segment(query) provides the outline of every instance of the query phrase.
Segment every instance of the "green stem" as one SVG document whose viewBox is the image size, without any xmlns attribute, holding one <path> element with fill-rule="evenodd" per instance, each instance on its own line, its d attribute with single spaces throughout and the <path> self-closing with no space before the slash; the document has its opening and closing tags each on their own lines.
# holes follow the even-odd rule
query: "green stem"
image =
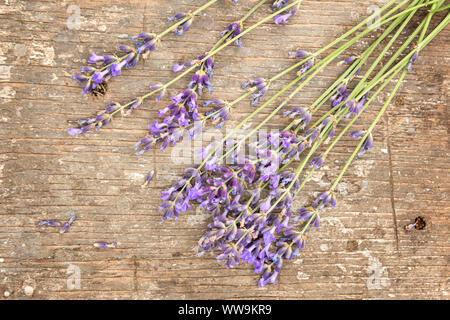
<svg viewBox="0 0 450 320">
<path fill-rule="evenodd" d="M 218 1 L 219 0 L 211 0 L 209 2 L 197 9 L 193 12 L 192 13 L 187 15 L 186 17 L 170 27 L 158 35 L 157 38 L 159 38 L 159 39 L 163 37 L 167 34 L 174 30 L 179 26 L 191 19 L 192 17 L 197 15 Z"/>
<path fill-rule="evenodd" d="M 214 50 L 210 50 L 208 54 L 202 59 L 198 61 L 199 64 L 203 63 L 208 59 L 213 56 L 226 47 L 233 43 L 240 38 L 251 31 L 267 21 L 270 20 L 278 14 L 291 7 L 297 4 L 294 2 L 283 8 L 283 9 L 265 17 L 257 23 L 254 24 L 242 32 L 242 33 L 228 41 L 224 44 Z M 166 89 L 173 84 L 198 67 L 198 65 L 195 65 L 188 68 L 183 72 L 173 79 L 165 84 L 161 87 L 146 94 L 141 97 L 144 100 L 162 90 Z M 122 108 L 119 109 L 123 109 L 133 104 L 133 102 L 130 102 L 120 107 Z M 285 74 L 285 72 L 281 74 Z"/>
<path fill-rule="evenodd" d="M 258 8 L 268 1 L 269 0 L 261 0 L 259 3 L 249 10 L 245 16 L 239 21 L 242 23 L 246 21 Z"/>
<path fill-rule="evenodd" d="M 166 35 L 174 30 L 179 26 L 186 22 L 194 16 L 198 15 L 200 13 L 218 1 L 219 0 L 212 0 L 207 3 L 196 10 L 189 16 L 189 15 L 184 18 L 171 26 L 156 36 L 156 39 L 161 39 Z M 119 58 L 113 62 L 101 68 L 100 71 L 103 71 L 110 67 L 112 64 L 121 62 L 131 54 L 132 53 L 129 53 Z"/>
<path fill-rule="evenodd" d="M 378 114 L 375 119 L 372 123 L 364 137 L 361 140 L 357 147 L 354 151 L 337 178 L 334 182 L 330 189 L 331 191 L 334 190 L 342 178 L 349 166 L 360 150 L 361 147 L 371 132 L 382 116 L 392 100 L 400 86 L 402 81 L 408 71 L 404 70 L 397 82 L 394 88 L 390 94 L 387 100 Z"/>
<path fill-rule="evenodd" d="M 389 105 L 399 88 L 408 70 L 404 70 L 402 73 L 390 95 L 373 122 L 368 129 L 365 135 L 362 137 L 360 142 L 350 157 L 347 161 L 340 173 L 330 188 L 330 190 L 334 190 L 344 175 L 346 171 L 358 153 L 365 141 L 372 132 L 374 128 L 379 121 Z M 427 45 L 450 21 L 450 14 L 448 14 L 444 20 L 435 28 L 425 40 L 421 41 L 416 49 L 407 56 L 412 56 L 413 52 L 417 52 L 421 48 Z M 402 59 L 404 68 L 409 60 Z M 422 39 L 425 35 L 426 31 L 421 34 Z M 429 21 L 428 16 L 426 21 Z"/>
<path fill-rule="evenodd" d="M 223 142 L 229 139 L 238 130 L 261 111 L 269 105 L 287 90 L 301 80 L 305 76 L 312 72 L 312 74 L 304 81 L 276 108 L 257 126 L 248 134 L 238 142 L 236 143 L 234 147 L 221 157 L 225 158 L 238 147 L 237 146 L 251 136 L 273 117 L 281 108 L 305 86 L 310 82 L 313 77 L 319 73 L 319 72 L 344 51 L 365 35 L 371 31 L 370 27 L 364 31 L 343 45 L 318 63 L 305 73 L 305 74 L 298 77 L 273 96 L 266 102 L 236 126 L 222 141 Z M 197 169 L 201 169 L 218 148 L 218 146 L 216 146 L 200 165 Z M 398 18 L 405 16 L 406 15 L 399 15 Z"/>
<path fill-rule="evenodd" d="M 269 210 L 269 212 L 289 193 L 295 181 L 296 181 L 303 170 L 307 162 L 321 143 L 322 143 L 322 139 L 318 139 L 313 147 L 310 151 L 308 155 L 297 168 L 295 177 L 287 189 L 272 206 Z M 324 158 L 333 147 L 342 137 L 345 133 L 352 125 L 358 118 L 363 111 L 392 79 L 396 74 L 393 74 L 377 91 L 367 102 L 359 114 L 355 116 L 352 120 L 334 141 L 328 149 L 323 155 Z M 387 51 L 388 51 L 392 44 L 399 35 L 409 21 L 412 17 L 416 11 L 413 11 L 398 30 L 395 35 L 387 45 L 380 55 L 382 58 Z M 303 186 L 309 179 L 309 178 L 314 171 L 314 166 L 311 171 L 303 181 L 301 186 L 297 192 L 301 190 Z M 370 68 L 366 73 L 362 80 L 358 83 L 364 83 L 367 78 L 374 68 Z M 374 77 L 380 80 L 375 80 L 371 88 L 379 82 L 379 81 L 384 79 L 384 77 Z M 375 59 L 374 65 L 379 63 L 380 59 Z M 393 28 L 389 28 L 391 32 L 398 24 L 394 24 Z M 281 171 L 284 167 L 288 166 L 292 159 L 287 164 L 280 169 Z M 353 90 L 357 92 L 359 85 Z M 321 132 L 327 133 L 327 128 Z M 385 71 L 380 71 L 378 75 Z M 343 117 L 344 112 L 341 111 Z M 404 50 L 399 49 L 400 52 Z M 416 30 L 419 31 L 420 27 Z M 379 41 L 376 42 L 378 45 Z"/>
</svg>

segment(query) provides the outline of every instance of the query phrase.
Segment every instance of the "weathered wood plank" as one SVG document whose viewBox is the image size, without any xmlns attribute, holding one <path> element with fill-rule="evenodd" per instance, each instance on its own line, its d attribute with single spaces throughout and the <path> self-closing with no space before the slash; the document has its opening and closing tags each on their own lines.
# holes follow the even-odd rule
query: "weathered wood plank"
<svg viewBox="0 0 450 320">
<path fill-rule="evenodd" d="M 104 98 L 80 97 L 81 88 L 68 77 L 86 62 L 90 51 L 109 52 L 137 32 L 164 30 L 164 18 L 176 12 L 192 10 L 205 1 L 201 0 L 76 1 L 82 17 L 79 31 L 67 29 L 67 8 L 72 2 L 5 0 L 0 3 L 0 210 L 0 297 L 7 291 L 10 298 L 25 298 L 25 286 L 33 287 L 33 298 L 48 299 L 144 299 L 196 299 L 219 298 L 263 299 L 342 298 L 354 299 L 407 298 L 448 299 L 449 199 L 448 130 L 450 29 L 446 29 L 421 54 L 391 107 L 377 127 L 374 150 L 353 165 L 339 187 L 339 203 L 336 210 L 327 211 L 320 229 L 310 232 L 307 246 L 298 259 L 285 265 L 277 285 L 258 289 L 256 275 L 245 265 L 228 271 L 211 256 L 195 258 L 192 250 L 210 218 L 199 211 L 181 217 L 178 222 L 161 223 L 159 194 L 182 173 L 184 165 L 172 163 L 170 149 L 163 152 L 153 151 L 142 157 L 133 155 L 132 145 L 144 135 L 149 121 L 165 103 L 147 103 L 131 117 L 117 120 L 99 132 L 76 138 L 70 137 L 64 132 L 73 120 L 93 115 L 109 101 L 126 101 L 146 91 L 150 83 L 171 80 L 171 64 L 192 59 L 209 48 L 227 24 L 243 15 L 256 1 L 241 1 L 241 6 L 231 7 L 223 0 L 202 13 L 191 30 L 180 39 L 170 35 L 148 61 L 111 82 L 109 91 Z M 367 15 L 367 8 L 382 1 L 347 1 L 305 1 L 300 12 L 285 26 L 264 25 L 244 38 L 244 48 L 227 48 L 217 55 L 214 83 L 216 96 L 231 100 L 241 95 L 240 83 L 246 78 L 269 77 L 293 63 L 286 58 L 286 52 L 301 48 L 312 52 L 330 42 Z M 329 156 L 330 162 L 305 188 L 304 196 L 295 201 L 300 207 L 331 182 L 355 145 L 351 138 L 345 138 Z M 293 105 L 310 104 L 343 68 L 331 65 L 328 72 L 319 74 L 303 93 L 292 100 Z M 63 235 L 36 226 L 39 220 L 47 219 L 66 220 L 71 213 L 78 216 L 69 233 Z M 69 264 L 81 268 L 81 288 L 70 290 L 67 286 Z M 428 224 L 426 230 L 407 233 L 402 228 L 419 214 L 426 217 Z M 234 111 L 230 124 L 234 124 L 253 109 L 244 101 Z M 382 99 L 378 99 L 358 125 L 360 129 L 367 125 L 381 105 Z M 92 246 L 95 241 L 120 242 L 116 250 L 99 250 Z M 140 188 L 147 172 L 154 167 L 157 175 L 150 188 Z M 273 85 L 269 94 L 275 92 L 294 78 L 292 73 Z M 249 25 L 271 12 L 267 5 L 248 20 Z M 369 36 L 348 52 L 358 53 L 369 44 L 373 36 Z M 288 121 L 277 115 L 267 128 L 279 128 Z M 190 81 L 186 78 L 175 84 L 169 93 L 175 93 Z M 270 111 L 265 110 L 253 122 L 264 119 Z"/>
</svg>

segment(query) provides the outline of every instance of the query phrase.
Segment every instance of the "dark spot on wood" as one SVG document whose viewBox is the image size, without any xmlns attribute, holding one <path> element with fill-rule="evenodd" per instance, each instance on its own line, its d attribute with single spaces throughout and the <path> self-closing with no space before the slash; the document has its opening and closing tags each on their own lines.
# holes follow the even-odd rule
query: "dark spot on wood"
<svg viewBox="0 0 450 320">
<path fill-rule="evenodd" d="M 358 241 L 356 240 L 351 240 L 347 241 L 347 243 L 346 250 L 352 252 L 357 251 L 358 249 Z"/>
</svg>

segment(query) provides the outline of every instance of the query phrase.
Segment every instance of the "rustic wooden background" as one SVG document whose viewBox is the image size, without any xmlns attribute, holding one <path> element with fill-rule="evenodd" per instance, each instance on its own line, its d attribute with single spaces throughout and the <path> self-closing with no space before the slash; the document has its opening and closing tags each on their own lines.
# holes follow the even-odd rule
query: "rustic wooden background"
<svg viewBox="0 0 450 320">
<path fill-rule="evenodd" d="M 170 34 L 146 63 L 110 82 L 110 90 L 104 98 L 81 97 L 81 87 L 68 77 L 87 62 L 91 49 L 101 53 L 114 52 L 115 47 L 142 30 L 160 32 L 165 28 L 164 19 L 177 12 L 192 10 L 207 0 L 58 1 L 2 0 L 0 4 L 0 253 L 0 299 L 131 299 L 202 299 L 217 298 L 262 299 L 344 298 L 349 299 L 448 299 L 449 208 L 448 115 L 450 29 L 446 29 L 423 52 L 402 86 L 398 96 L 376 129 L 374 150 L 353 165 L 339 187 L 339 202 L 336 210 L 328 210 L 319 229 L 309 233 L 307 246 L 297 260 L 285 264 L 277 286 L 257 287 L 258 278 L 245 263 L 233 270 L 227 270 L 210 255 L 196 259 L 192 250 L 211 218 L 197 210 L 175 221 L 161 223 L 159 192 L 176 180 L 186 165 L 172 163 L 170 148 L 164 152 L 152 151 L 141 157 L 134 156 L 132 147 L 146 132 L 146 126 L 163 104 L 147 103 L 129 118 L 119 119 L 99 132 L 71 138 L 65 131 L 75 120 L 93 115 L 111 101 L 125 101 L 145 92 L 150 83 L 172 79 L 171 66 L 195 57 L 210 47 L 227 24 L 242 16 L 257 0 L 242 1 L 240 6 L 230 6 L 223 0 L 201 14 L 189 32 L 180 39 Z M 244 38 L 245 48 L 229 47 L 216 56 L 215 96 L 231 100 L 241 95 L 240 83 L 246 78 L 269 77 L 292 63 L 287 57 L 287 51 L 302 48 L 313 52 L 328 43 L 365 17 L 370 6 L 381 5 L 386 1 L 306 1 L 299 12 L 286 27 L 267 23 Z M 307 187 L 297 205 L 311 200 L 312 194 L 327 187 L 356 143 L 346 138 L 330 156 L 328 164 Z M 343 68 L 333 66 L 316 78 L 291 104 L 302 105 L 312 101 Z M 54 229 L 37 227 L 38 221 L 45 219 L 66 220 L 72 213 L 78 217 L 68 233 L 61 235 Z M 72 14 L 66 11 L 70 4 L 80 6 L 81 21 L 80 30 L 69 29 L 66 23 Z M 67 286 L 69 264 L 80 268 L 81 288 L 70 290 Z M 425 230 L 406 233 L 403 226 L 419 215 L 425 216 L 428 224 Z M 234 109 L 233 122 L 253 110 L 247 100 Z M 149 188 L 140 188 L 145 176 L 153 167 L 158 174 Z M 117 249 L 94 249 L 95 241 L 119 242 Z M 248 25 L 267 15 L 271 10 L 267 4 L 249 19 Z M 362 124 L 367 124 L 381 104 L 379 99 L 366 115 Z M 272 92 L 294 78 L 292 73 L 273 86 Z M 348 53 L 358 53 L 370 42 L 368 38 Z M 187 77 L 168 92 L 175 93 L 189 82 Z M 270 125 L 276 128 L 288 121 L 278 116 Z"/>
</svg>

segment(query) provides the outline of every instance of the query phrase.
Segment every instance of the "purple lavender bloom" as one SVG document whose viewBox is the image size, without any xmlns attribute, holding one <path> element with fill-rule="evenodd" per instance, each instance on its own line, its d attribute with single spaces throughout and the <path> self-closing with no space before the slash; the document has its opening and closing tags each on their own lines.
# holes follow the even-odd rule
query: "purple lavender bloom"
<svg viewBox="0 0 450 320">
<path fill-rule="evenodd" d="M 272 5 L 272 9 L 280 10 L 281 9 L 288 5 L 293 0 L 275 0 Z"/>
<path fill-rule="evenodd" d="M 125 59 L 119 63 L 113 63 L 110 67 L 109 69 L 111 76 L 115 77 L 120 75 L 121 73 L 121 69 L 127 64 L 127 60 Z"/>
<path fill-rule="evenodd" d="M 146 58 L 151 51 L 155 50 L 157 43 L 156 35 L 149 34 L 144 32 L 130 38 L 137 41 L 135 44 L 135 48 L 125 45 L 119 45 L 118 50 L 125 53 L 125 55 L 119 58 L 113 55 L 98 55 L 93 51 L 88 61 L 89 63 L 97 65 L 103 65 L 104 67 L 99 70 L 91 66 L 82 67 L 80 70 L 86 74 L 77 75 L 71 76 L 78 82 L 86 83 L 82 89 L 82 94 L 90 94 L 97 86 L 100 83 L 108 81 L 112 77 L 120 76 L 123 67 L 132 68 L 136 67 L 140 57 Z"/>
<path fill-rule="evenodd" d="M 258 286 L 263 287 L 269 283 L 270 282 L 274 284 L 277 284 L 276 279 L 282 267 L 282 263 L 283 259 L 278 259 L 277 262 L 273 272 L 272 274 L 271 267 L 267 267 L 258 283 Z"/>
<path fill-rule="evenodd" d="M 407 67 L 407 71 L 412 71 L 412 66 L 417 60 L 418 56 L 418 52 L 417 53 L 416 51 L 410 59 L 409 63 Z"/>
<path fill-rule="evenodd" d="M 67 223 L 64 224 L 61 228 L 59 232 L 62 233 L 64 233 L 68 231 L 72 224 L 76 219 L 76 216 L 71 216 Z"/>
<path fill-rule="evenodd" d="M 348 56 L 350 57 L 346 57 L 343 61 L 344 63 L 349 64 L 353 62 L 357 57 L 353 56 Z"/>
<path fill-rule="evenodd" d="M 153 170 L 152 170 L 147 174 L 144 184 L 141 186 L 143 187 L 147 186 L 152 180 L 154 176 L 155 171 Z"/>
<path fill-rule="evenodd" d="M 259 101 L 267 92 L 269 88 L 270 84 L 269 82 L 262 78 L 257 78 L 253 80 L 250 80 L 242 84 L 242 88 L 244 89 L 248 87 L 255 91 L 252 95 L 252 105 L 257 105 Z"/>
<path fill-rule="evenodd" d="M 97 83 L 102 83 L 104 81 L 104 77 L 109 73 L 109 70 L 105 70 L 101 72 L 100 71 L 96 71 L 92 77 L 93 78 L 91 78 L 94 83 L 99 84 Z"/>
<path fill-rule="evenodd" d="M 67 131 L 71 136 L 78 135 L 85 133 L 89 131 L 93 128 L 97 130 L 106 125 L 111 121 L 112 116 L 115 111 L 121 107 L 121 105 L 115 102 L 110 102 L 105 110 L 97 115 L 96 117 L 80 120 L 78 120 L 79 128 L 69 128 Z"/>
<path fill-rule="evenodd" d="M 167 90 L 166 86 L 164 86 L 161 84 L 153 84 L 151 85 L 150 86 L 150 90 L 154 90 L 152 91 L 158 90 L 162 88 L 162 89 L 159 94 L 156 98 L 155 101 L 158 102 L 162 100 L 165 95 L 165 94 Z"/>
<path fill-rule="evenodd" d="M 221 37 L 227 39 L 225 40 L 232 39 L 238 36 L 242 33 L 242 29 L 243 27 L 241 22 L 236 22 L 229 24 L 225 30 L 221 33 Z M 237 47 L 242 47 L 243 45 L 241 41 L 241 38 L 238 39 L 234 41 L 234 45 L 239 46 Z"/>
<path fill-rule="evenodd" d="M 137 53 L 140 54 L 147 54 L 155 50 L 157 46 L 157 42 L 158 43 L 156 39 L 152 38 L 153 39 L 141 41 L 136 43 L 137 47 Z"/>
<path fill-rule="evenodd" d="M 107 65 L 108 64 L 114 60 L 114 57 L 110 55 L 106 55 L 102 56 L 98 55 L 94 52 L 93 51 L 88 61 L 88 63 L 93 64 Z"/>
<path fill-rule="evenodd" d="M 197 62 L 199 66 L 196 70 L 188 87 L 191 89 L 196 90 L 198 95 L 202 96 L 203 88 L 207 88 L 210 93 L 212 93 L 212 85 L 210 81 L 213 77 L 213 71 L 215 66 L 214 62 L 214 58 L 212 57 L 207 58 L 203 63 L 199 63 L 207 57 L 204 53 L 197 58 Z"/>
<path fill-rule="evenodd" d="M 176 31 L 175 29 L 175 33 L 177 36 L 181 36 L 182 35 L 189 30 L 193 22 L 194 18 L 194 16 L 192 15 L 190 15 L 190 19 L 189 19 L 178 26 L 177 27 Z M 170 22 L 176 20 L 181 20 L 186 18 L 188 16 L 187 15 L 183 13 L 181 13 L 174 15 L 174 16 L 167 19 L 166 22 Z"/>
<path fill-rule="evenodd" d="M 310 167 L 311 166 L 314 166 L 315 170 L 317 170 L 321 168 L 323 164 L 325 159 L 321 156 L 319 156 L 314 158 L 309 162 Z"/>
<path fill-rule="evenodd" d="M 358 153 L 358 157 L 361 157 L 366 151 L 370 150 L 373 146 L 373 137 L 371 133 L 370 133 L 364 141 L 360 151 Z"/>
<path fill-rule="evenodd" d="M 286 230 L 285 232 L 284 230 L 284 235 L 291 241 L 295 244 L 298 249 L 302 249 L 304 248 L 305 244 L 304 238 L 303 238 L 301 233 L 293 230 Z"/>
<path fill-rule="evenodd" d="M 190 62 L 186 62 L 180 65 L 181 64 L 175 64 L 172 69 L 174 73 L 180 72 L 186 68 L 188 68 L 194 65 L 196 61 L 188 61 Z"/>
<path fill-rule="evenodd" d="M 276 227 L 274 226 L 272 227 L 265 230 L 267 231 L 263 231 L 263 235 L 264 243 L 267 245 L 275 241 L 276 239 L 274 233 L 276 229 Z"/>
<path fill-rule="evenodd" d="M 350 133 L 350 137 L 351 137 L 355 139 L 359 138 L 365 135 L 365 131 L 361 130 L 357 130 L 359 131 L 354 131 Z"/>
<path fill-rule="evenodd" d="M 332 208 L 334 208 L 336 204 L 336 198 L 333 192 L 327 191 L 329 192 L 322 192 L 318 197 L 313 203 L 313 206 L 317 206 L 318 211 L 319 210 L 322 210 L 323 208 L 329 204 L 330 204 Z"/>
<path fill-rule="evenodd" d="M 178 13 L 173 16 L 166 19 L 166 22 L 171 22 L 175 20 L 180 20 L 185 18 L 186 16 L 186 14 L 182 13 Z"/>
<path fill-rule="evenodd" d="M 206 115 L 208 117 L 216 124 L 216 128 L 222 128 L 224 124 L 230 117 L 230 115 L 227 106 L 224 101 L 223 101 L 219 99 L 215 99 L 207 101 L 203 104 L 203 108 L 209 105 L 214 105 L 216 106 L 212 110 L 207 112 Z"/>
<path fill-rule="evenodd" d="M 306 51 L 300 50 L 299 51 L 293 52 L 289 52 L 288 55 L 289 58 L 301 59 L 304 58 L 308 56 L 308 53 Z"/>
<path fill-rule="evenodd" d="M 298 71 L 297 75 L 299 76 L 303 75 L 310 69 L 314 66 L 314 59 L 311 59 L 307 61 L 307 62 L 303 64 L 301 69 Z"/>
<path fill-rule="evenodd" d="M 294 7 L 290 9 L 288 13 L 284 14 L 279 14 L 274 17 L 274 22 L 277 24 L 282 24 L 280 23 L 288 24 L 288 19 L 296 13 L 298 9 L 298 6 L 294 6 Z"/>
<path fill-rule="evenodd" d="M 287 117 L 292 118 L 296 118 L 296 122 L 295 124 L 301 128 L 299 129 L 304 129 L 310 122 L 312 117 L 311 110 L 303 108 L 304 107 L 294 107 L 292 110 L 284 112 L 284 116 Z"/>
<path fill-rule="evenodd" d="M 172 103 L 166 107 L 159 110 L 158 116 L 161 117 L 165 116 L 163 121 L 154 120 L 153 124 L 149 125 L 150 134 L 135 145 L 136 150 L 140 149 L 137 153 L 137 155 L 141 155 L 146 151 L 150 150 L 155 144 L 160 143 L 161 145 L 160 150 L 163 150 L 170 144 L 174 145 L 182 139 L 184 131 L 191 129 L 190 126 L 196 127 L 188 133 L 195 134 L 201 132 L 200 128 L 201 122 L 196 123 L 196 119 L 199 117 L 197 95 L 192 89 L 182 90 L 181 94 L 171 97 Z"/>
<path fill-rule="evenodd" d="M 109 244 L 104 242 L 96 242 L 95 244 L 94 242 L 94 247 L 99 248 L 116 248 L 117 246 L 117 242 L 113 242 Z"/>
<path fill-rule="evenodd" d="M 136 110 L 142 105 L 143 101 L 144 101 L 142 97 L 138 97 L 133 99 L 128 103 L 132 103 L 131 104 L 128 108 L 129 109 L 125 112 L 125 116 L 129 116 L 132 112 Z"/>
<path fill-rule="evenodd" d="M 56 221 L 50 220 L 39 221 L 39 226 L 43 226 L 46 225 L 52 227 L 56 227 L 60 226 L 60 223 Z"/>
<path fill-rule="evenodd" d="M 77 75 L 72 75 L 71 78 L 76 80 L 78 83 L 82 83 L 86 82 L 89 78 L 88 76 L 80 74 L 75 74 Z"/>
</svg>

